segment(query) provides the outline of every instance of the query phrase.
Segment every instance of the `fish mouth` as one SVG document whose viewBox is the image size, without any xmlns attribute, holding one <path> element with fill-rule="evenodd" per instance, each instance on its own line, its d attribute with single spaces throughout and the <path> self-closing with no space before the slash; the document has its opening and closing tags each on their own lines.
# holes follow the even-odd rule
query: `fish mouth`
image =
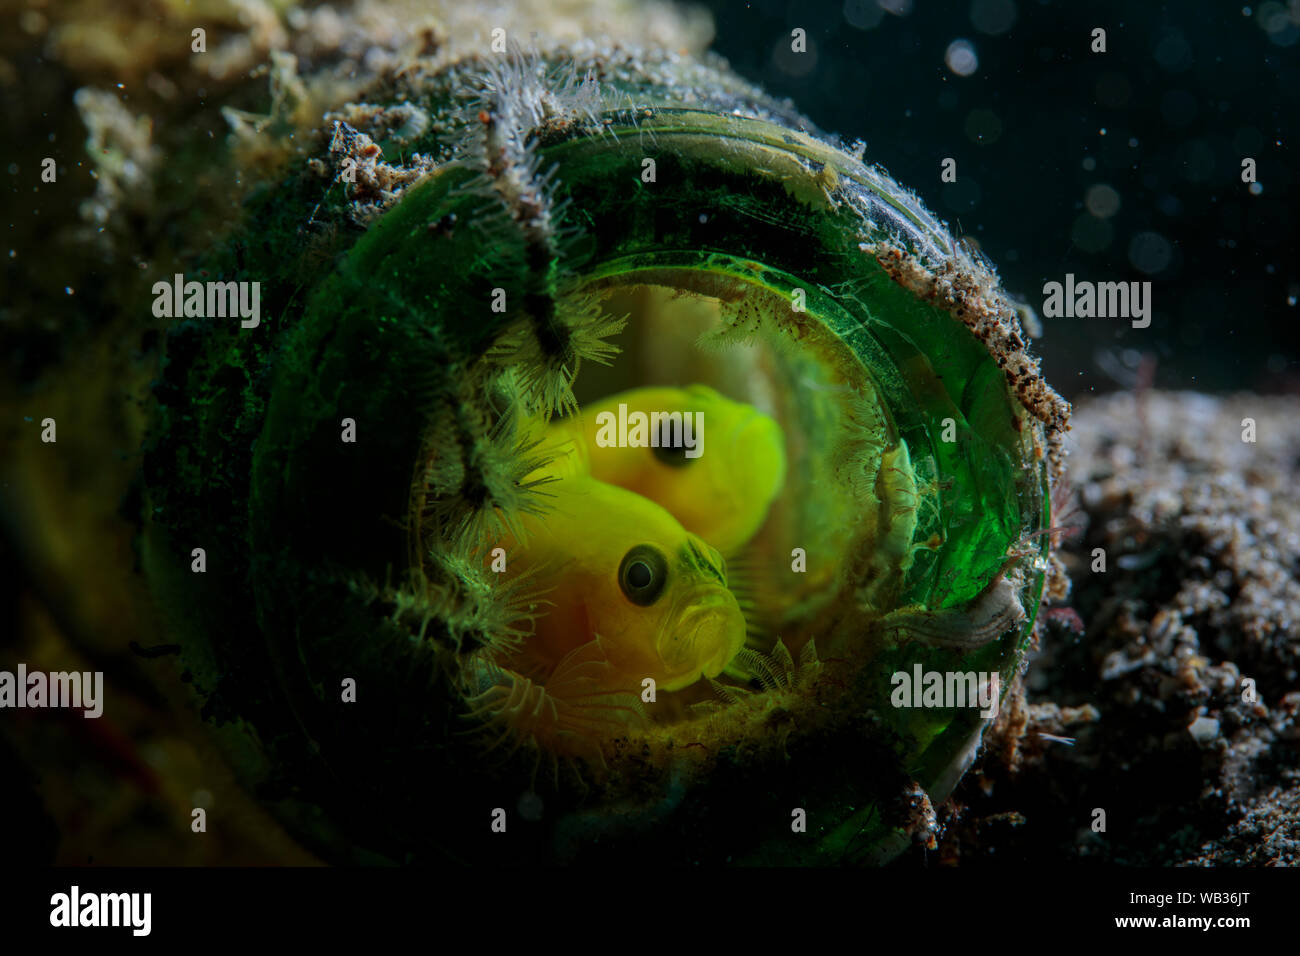
<svg viewBox="0 0 1300 956">
<path fill-rule="evenodd" d="M 664 689 L 671 690 L 686 686 L 703 677 L 716 678 L 743 646 L 745 635 L 744 619 L 734 596 L 725 589 L 709 589 L 684 596 L 668 618 L 657 639 L 657 651 L 669 676 L 669 682 Z"/>
</svg>

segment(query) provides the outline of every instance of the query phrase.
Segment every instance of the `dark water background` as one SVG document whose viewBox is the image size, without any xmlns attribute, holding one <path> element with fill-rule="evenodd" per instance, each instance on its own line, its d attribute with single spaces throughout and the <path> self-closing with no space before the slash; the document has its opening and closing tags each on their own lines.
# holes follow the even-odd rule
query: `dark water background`
<svg viewBox="0 0 1300 956">
<path fill-rule="evenodd" d="M 1300 393 L 1300 247 L 1296 233 L 1300 180 L 1300 2 L 1248 4 L 1209 0 L 1162 3 L 1102 0 L 710 0 L 717 34 L 714 46 L 740 74 L 793 101 L 823 130 L 867 142 L 867 159 L 882 165 L 960 233 L 975 238 L 997 266 L 1007 287 L 1042 313 L 1042 284 L 1073 274 L 1082 281 L 1152 281 L 1153 321 L 1143 330 L 1117 318 L 1044 318 L 1045 337 L 1037 344 L 1048 380 L 1069 398 L 1132 386 L 1141 356 L 1154 356 L 1156 387 Z M 962 76 L 944 63 L 950 44 L 963 39 L 973 47 L 978 66 Z M 1243 157 L 1256 159 L 1257 194 L 1241 179 Z M 790 30 L 807 30 L 808 53 L 790 53 Z M 943 157 L 957 160 L 957 183 L 940 182 Z M 1094 27 L 1106 29 L 1107 53 L 1090 52 Z"/>
</svg>

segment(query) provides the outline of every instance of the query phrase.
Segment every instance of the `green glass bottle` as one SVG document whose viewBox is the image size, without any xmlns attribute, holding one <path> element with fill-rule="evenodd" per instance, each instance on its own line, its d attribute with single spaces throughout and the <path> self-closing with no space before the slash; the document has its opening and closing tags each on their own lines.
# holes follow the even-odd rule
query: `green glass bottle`
<svg viewBox="0 0 1300 956">
<path fill-rule="evenodd" d="M 308 155 L 249 199 L 245 220 L 202 264 L 222 280 L 261 282 L 262 323 L 252 330 L 223 318 L 191 320 L 172 328 L 146 460 L 144 566 L 172 616 L 207 717 L 248 785 L 312 847 L 333 860 L 592 861 L 640 854 L 671 862 L 880 863 L 926 832 L 917 807 L 944 799 L 972 761 L 993 707 L 1019 675 L 1043 590 L 1060 591 L 1045 529 L 1068 408 L 1042 380 L 995 273 L 894 181 L 713 61 L 587 45 L 583 50 L 467 57 L 433 71 L 414 63 L 323 120 Z M 528 641 L 546 597 L 502 582 L 492 569 L 493 545 L 523 518 L 547 508 L 524 422 L 558 418 L 630 387 L 701 385 L 764 410 L 785 435 L 785 483 L 760 531 L 727 571 L 746 615 L 747 646 L 734 672 L 644 701 L 648 722 L 559 747 L 511 736 L 474 709 L 508 649 Z M 208 574 L 183 573 L 193 541 L 208 547 Z M 922 694 L 930 673 L 970 700 Z"/>
</svg>

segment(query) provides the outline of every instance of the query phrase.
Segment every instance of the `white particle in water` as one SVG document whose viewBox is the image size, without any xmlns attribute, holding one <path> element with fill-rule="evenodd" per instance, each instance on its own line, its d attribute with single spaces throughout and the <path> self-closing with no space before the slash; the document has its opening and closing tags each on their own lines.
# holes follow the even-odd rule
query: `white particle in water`
<svg viewBox="0 0 1300 956">
<path fill-rule="evenodd" d="M 971 76 L 978 70 L 978 58 L 973 45 L 966 39 L 955 39 L 948 47 L 945 53 L 945 63 L 954 74 L 961 76 Z"/>
</svg>

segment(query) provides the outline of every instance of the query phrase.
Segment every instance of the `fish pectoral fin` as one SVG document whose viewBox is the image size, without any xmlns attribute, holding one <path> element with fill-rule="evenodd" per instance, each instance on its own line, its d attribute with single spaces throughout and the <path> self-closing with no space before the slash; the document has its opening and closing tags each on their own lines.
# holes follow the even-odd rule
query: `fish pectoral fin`
<svg viewBox="0 0 1300 956">
<path fill-rule="evenodd" d="M 567 654 L 544 681 L 505 667 L 481 667 L 470 686 L 469 715 L 503 732 L 498 744 L 513 737 L 515 747 L 527 739 L 557 755 L 587 758 L 603 764 L 600 737 L 624 733 L 647 722 L 639 696 L 621 683 L 598 641 L 590 641 Z"/>
<path fill-rule="evenodd" d="M 559 663 L 544 686 L 554 706 L 556 726 L 561 732 L 589 735 L 619 733 L 644 725 L 646 717 L 635 682 L 620 674 L 608 660 L 600 641 L 596 638 L 570 651 Z"/>
</svg>

